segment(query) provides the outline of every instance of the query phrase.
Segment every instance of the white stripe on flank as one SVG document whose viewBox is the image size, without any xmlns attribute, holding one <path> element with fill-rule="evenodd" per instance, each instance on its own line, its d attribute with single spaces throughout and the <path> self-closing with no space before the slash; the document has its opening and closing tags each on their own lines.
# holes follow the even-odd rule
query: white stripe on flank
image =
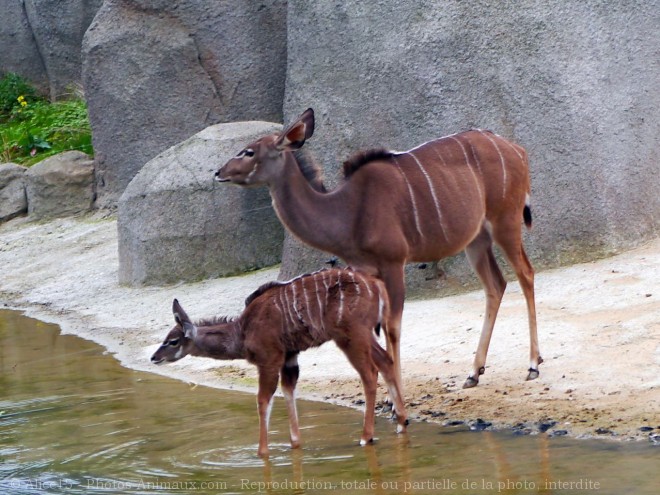
<svg viewBox="0 0 660 495">
<path fill-rule="evenodd" d="M 369 282 L 364 279 L 361 274 L 357 273 L 354 274 L 359 278 L 359 283 L 363 284 L 366 288 L 370 299 L 373 297 L 373 293 L 370 286 Z"/>
<path fill-rule="evenodd" d="M 292 305 L 295 312 L 298 318 L 298 321 L 304 321 L 302 315 L 299 311 L 297 305 L 298 297 L 296 293 L 295 283 L 293 283 L 288 286 L 292 289 L 293 304 Z"/>
<path fill-rule="evenodd" d="M 479 193 L 482 203 L 486 204 L 485 203 L 484 192 L 483 192 L 480 184 L 475 172 L 473 168 L 470 164 L 469 158 L 466 150 L 461 141 L 456 138 L 450 138 L 457 142 L 461 149 L 465 159 L 467 168 L 470 170 L 474 179 L 476 187 Z M 480 174 L 483 179 L 483 173 L 480 166 L 477 156 L 471 144 L 470 143 L 472 153 L 475 158 L 475 162 Z M 438 153 L 439 157 L 441 155 Z"/>
<path fill-rule="evenodd" d="M 360 301 L 359 297 L 361 293 L 361 289 L 360 285 L 355 279 L 355 275 L 353 271 L 347 271 L 346 273 L 348 274 L 354 287 L 356 292 L 356 296 L 359 296 L 353 298 L 353 302 L 352 306 L 353 307 L 349 306 L 349 309 L 354 309 L 360 302 Z"/>
<path fill-rule="evenodd" d="M 323 277 L 322 279 L 325 290 L 325 300 L 324 298 L 325 305 L 325 309 L 327 309 L 329 292 L 329 284 L 326 278 L 326 276 L 331 272 L 325 272 L 323 273 Z"/>
<path fill-rule="evenodd" d="M 310 303 L 306 289 L 305 285 L 304 284 L 305 279 L 301 279 L 301 284 L 303 292 L 303 296 L 305 303 L 305 311 L 307 315 L 310 326 L 311 325 L 318 328 L 318 325 L 315 324 L 313 317 L 310 311 Z"/>
<path fill-rule="evenodd" d="M 339 297 L 339 305 L 337 315 L 337 325 L 339 325 L 343 315 L 344 297 L 344 292 L 342 291 L 341 280 L 341 276 L 339 273 L 337 282 Z"/>
<path fill-rule="evenodd" d="M 411 152 L 407 153 L 413 158 L 415 162 L 418 166 L 425 178 L 435 205 L 439 223 L 445 240 L 448 240 L 448 238 L 444 224 L 438 198 L 433 184 L 430 177 L 422 164 L 418 158 Z"/>
<path fill-rule="evenodd" d="M 505 165 L 505 161 L 500 149 L 495 140 L 487 134 L 482 131 L 479 131 L 482 135 L 486 137 L 495 147 L 499 155 L 502 167 L 503 176 L 502 180 L 503 180 L 502 188 L 503 186 L 503 193 L 502 197 L 504 198 L 506 195 L 506 187 L 507 177 Z"/>
<path fill-rule="evenodd" d="M 293 315 L 291 311 L 291 304 L 289 300 L 288 294 L 287 292 L 288 286 L 285 286 L 281 292 L 283 293 L 285 302 L 285 305 L 289 319 L 290 322 L 292 326 L 296 326 L 297 322 L 296 318 Z"/>
<path fill-rule="evenodd" d="M 395 163 L 403 178 L 407 186 L 413 210 L 415 225 L 417 232 L 422 239 L 424 237 L 421 231 L 421 228 L 418 211 L 413 189 L 398 161 L 399 160 L 394 159 L 394 163 Z"/>
<path fill-rule="evenodd" d="M 317 277 L 316 274 L 313 278 L 315 287 L 315 290 L 318 307 L 318 315 L 320 327 L 324 332 L 325 330 L 323 322 L 324 320 L 323 313 L 323 305 L 321 299 L 320 300 L 319 288 L 317 284 Z"/>
<path fill-rule="evenodd" d="M 359 296 L 361 292 L 361 289 L 359 283 L 356 283 L 354 271 L 349 271 L 347 272 L 350 277 L 352 282 L 355 286 L 358 297 Z"/>
<path fill-rule="evenodd" d="M 499 138 L 511 148 L 513 149 L 520 159 L 524 161 L 524 157 L 523 156 L 518 149 L 518 147 L 503 137 L 496 134 Z"/>
<path fill-rule="evenodd" d="M 281 306 L 281 299 L 279 296 L 276 300 L 276 298 L 272 298 L 273 304 L 280 314 L 281 318 L 280 317 L 282 334 L 283 336 L 286 332 L 286 320 L 284 312 Z"/>
</svg>

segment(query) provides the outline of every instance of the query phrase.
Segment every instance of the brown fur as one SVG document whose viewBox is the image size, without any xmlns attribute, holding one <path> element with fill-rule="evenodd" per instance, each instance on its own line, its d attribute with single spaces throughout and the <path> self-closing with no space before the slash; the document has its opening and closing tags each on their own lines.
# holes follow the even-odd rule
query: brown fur
<svg viewBox="0 0 660 495">
<path fill-rule="evenodd" d="M 265 137 L 249 145 L 258 152 L 252 157 L 237 157 L 227 162 L 216 174 L 217 180 L 243 186 L 264 184 L 269 188 L 277 215 L 290 232 L 309 245 L 342 258 L 351 266 L 382 278 L 387 288 L 391 309 L 387 335 L 388 349 L 400 374 L 400 328 L 405 296 L 404 267 L 405 263 L 438 260 L 465 251 L 486 292 L 487 305 L 482 332 L 472 369 L 465 383 L 466 387 L 475 386 L 484 370 L 491 334 L 506 284 L 492 251 L 493 242 L 497 243 L 514 269 L 527 302 L 530 339 L 530 367 L 528 379 L 538 377 L 538 366 L 541 362 L 538 343 L 534 291 L 534 270 L 525 253 L 521 233 L 522 220 L 531 225 L 529 205 L 530 183 L 527 154 L 523 148 L 491 132 L 473 130 L 431 141 L 405 152 L 366 151 L 348 160 L 345 166 L 346 180 L 335 189 L 326 193 L 316 191 L 301 173 L 292 151 L 300 148 L 314 133 L 314 113 L 309 109 L 280 134 Z"/>
<path fill-rule="evenodd" d="M 244 359 L 257 366 L 259 374 L 258 406 L 260 421 L 259 455 L 268 454 L 267 428 L 269 406 L 280 378 L 289 413 L 292 448 L 299 446 L 300 436 L 294 396 L 298 376 L 297 353 L 332 340 L 344 352 L 362 380 L 367 404 L 361 443 L 371 442 L 374 431 L 374 411 L 378 371 L 382 375 L 393 397 L 400 431 L 404 431 L 407 421 L 400 386 L 393 362 L 376 340 L 373 330 L 387 319 L 389 309 L 384 284 L 373 277 L 348 270 L 330 269 L 302 276 L 286 283 L 272 283 L 263 285 L 247 298 L 245 311 L 237 318 L 231 319 L 225 317 L 203 320 L 194 325 L 176 299 L 173 304 L 176 325 L 168 334 L 164 342 L 152 357 L 152 362 L 157 363 L 177 361 L 189 354 L 217 359 Z"/>
</svg>

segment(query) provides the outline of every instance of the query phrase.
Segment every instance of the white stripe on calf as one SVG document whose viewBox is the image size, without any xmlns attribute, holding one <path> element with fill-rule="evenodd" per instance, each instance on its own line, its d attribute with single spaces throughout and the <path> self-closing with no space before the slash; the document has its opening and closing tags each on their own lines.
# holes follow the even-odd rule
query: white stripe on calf
<svg viewBox="0 0 660 495">
<path fill-rule="evenodd" d="M 338 276 L 338 281 L 337 281 L 339 297 L 339 304 L 337 316 L 337 325 L 339 325 L 341 321 L 343 314 L 344 298 L 344 294 L 342 290 L 341 283 L 341 278 L 342 277 Z"/>
</svg>

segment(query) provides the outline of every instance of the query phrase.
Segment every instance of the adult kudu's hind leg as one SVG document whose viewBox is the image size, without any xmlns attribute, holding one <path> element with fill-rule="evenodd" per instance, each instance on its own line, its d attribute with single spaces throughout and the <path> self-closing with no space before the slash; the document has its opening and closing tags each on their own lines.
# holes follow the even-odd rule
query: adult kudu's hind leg
<svg viewBox="0 0 660 495">
<path fill-rule="evenodd" d="M 543 361 L 540 354 L 537 330 L 534 284 L 534 270 L 525 252 L 522 242 L 522 235 L 519 225 L 508 226 L 493 228 L 493 236 L 497 244 L 501 247 L 508 261 L 514 269 L 525 298 L 528 312 L 528 318 L 530 337 L 530 366 L 528 372 L 527 380 L 533 380 L 539 376 L 539 366 Z"/>
<path fill-rule="evenodd" d="M 481 334 L 472 369 L 462 388 L 471 388 L 478 384 L 480 375 L 484 374 L 487 354 L 496 318 L 506 286 L 506 282 L 496 261 L 492 249 L 492 237 L 486 228 L 482 227 L 481 233 L 466 247 L 465 251 L 469 262 L 478 276 L 483 286 L 486 296 L 486 311 Z"/>
</svg>

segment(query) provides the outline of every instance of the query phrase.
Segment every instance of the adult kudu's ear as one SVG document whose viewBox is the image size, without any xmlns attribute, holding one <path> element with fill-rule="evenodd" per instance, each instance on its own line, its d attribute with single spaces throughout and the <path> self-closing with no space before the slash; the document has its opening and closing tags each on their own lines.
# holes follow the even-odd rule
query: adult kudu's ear
<svg viewBox="0 0 660 495">
<path fill-rule="evenodd" d="M 298 149 L 302 147 L 306 140 L 313 136 L 314 128 L 314 112 L 312 108 L 308 108 L 299 118 L 282 131 L 275 144 L 277 149 L 283 151 L 290 151 Z"/>
</svg>

